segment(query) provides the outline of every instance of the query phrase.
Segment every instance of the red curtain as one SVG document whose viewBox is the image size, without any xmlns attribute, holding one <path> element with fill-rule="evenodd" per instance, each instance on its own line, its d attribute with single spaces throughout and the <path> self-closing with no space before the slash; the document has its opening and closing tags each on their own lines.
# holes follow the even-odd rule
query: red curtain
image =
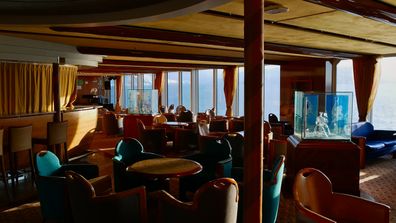
<svg viewBox="0 0 396 223">
<path fill-rule="evenodd" d="M 237 67 L 235 66 L 229 66 L 224 69 L 223 78 L 224 76 L 224 88 L 226 107 L 226 116 L 230 117 L 231 116 L 233 115 L 233 111 L 232 108 L 234 96 L 236 91 L 237 79 Z"/>
<path fill-rule="evenodd" d="M 121 112 L 120 98 L 121 98 L 122 81 L 122 77 L 120 76 L 119 75 L 116 79 L 116 101 L 115 110 L 117 113 Z"/>
<path fill-rule="evenodd" d="M 359 121 L 366 121 L 367 114 L 372 108 L 373 103 L 376 95 L 379 81 L 380 73 L 380 68 L 379 59 L 374 56 L 367 56 L 353 59 L 353 66 L 355 87 L 355 91 L 357 104 L 359 115 Z"/>
<path fill-rule="evenodd" d="M 163 83 L 164 72 L 162 71 L 158 72 L 155 75 L 154 85 L 154 89 L 157 89 L 158 91 L 158 105 L 159 107 L 162 106 L 162 102 L 161 97 L 162 93 Z"/>
</svg>

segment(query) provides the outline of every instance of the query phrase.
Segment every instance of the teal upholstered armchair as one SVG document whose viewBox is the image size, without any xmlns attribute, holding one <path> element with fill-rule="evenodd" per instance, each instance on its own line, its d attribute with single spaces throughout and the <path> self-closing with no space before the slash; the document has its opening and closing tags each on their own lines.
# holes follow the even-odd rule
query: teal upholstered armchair
<svg viewBox="0 0 396 223">
<path fill-rule="evenodd" d="M 201 152 L 197 154 L 184 157 L 190 159 L 196 161 L 201 164 L 203 168 L 201 172 L 197 174 L 192 176 L 183 177 L 180 179 L 181 193 L 182 196 L 186 191 L 194 192 L 202 185 L 205 183 L 220 177 L 231 177 L 232 160 L 231 153 L 231 147 L 227 139 L 221 139 L 214 137 L 208 137 L 205 142 L 205 146 L 201 146 Z"/>
<path fill-rule="evenodd" d="M 239 182 L 243 182 L 243 174 L 244 156 L 243 158 L 244 152 L 244 138 L 241 134 L 237 133 L 227 133 L 222 137 L 228 140 L 231 146 L 232 164 L 231 174 L 233 178 Z"/>
<path fill-rule="evenodd" d="M 115 155 L 113 158 L 113 162 L 114 188 L 116 192 L 122 191 L 124 190 L 142 185 L 145 185 L 149 187 L 149 191 L 153 182 L 149 182 L 144 178 L 140 177 L 133 173 L 126 171 L 126 168 L 136 162 L 142 160 L 162 157 L 163 156 L 154 153 L 144 152 L 143 146 L 137 139 L 133 138 L 124 138 L 117 143 L 115 150 Z"/>
<path fill-rule="evenodd" d="M 263 174 L 263 203 L 265 207 L 263 210 L 263 223 L 274 223 L 276 222 L 279 205 L 281 192 L 281 188 L 283 176 L 284 168 L 284 163 L 285 157 L 282 155 L 275 160 L 272 170 L 265 170 Z"/>
<path fill-rule="evenodd" d="M 61 165 L 57 156 L 53 153 L 49 151 L 41 151 L 36 156 L 36 183 L 38 191 L 42 214 L 44 221 L 68 222 L 70 219 L 70 209 L 67 200 L 66 183 L 65 172 L 69 170 L 75 171 L 85 176 L 86 178 L 90 179 L 98 176 L 98 168 L 96 165 L 86 164 L 69 164 Z M 111 178 L 104 178 L 96 182 L 104 187 L 103 184 L 107 184 L 108 188 L 107 189 L 111 188 Z"/>
</svg>

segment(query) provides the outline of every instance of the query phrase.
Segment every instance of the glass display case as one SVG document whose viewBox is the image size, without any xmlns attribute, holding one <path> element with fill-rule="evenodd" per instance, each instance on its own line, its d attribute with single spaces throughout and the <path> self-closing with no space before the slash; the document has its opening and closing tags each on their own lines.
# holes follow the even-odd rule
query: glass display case
<svg viewBox="0 0 396 223">
<path fill-rule="evenodd" d="M 140 89 L 136 90 L 129 90 L 128 93 L 129 103 L 128 112 L 131 114 L 154 114 L 158 113 L 158 90 L 144 89 Z"/>
<path fill-rule="evenodd" d="M 351 140 L 351 126 L 352 104 L 352 92 L 317 93 L 313 92 L 308 93 L 296 91 L 295 96 L 294 133 L 297 136 L 301 139 L 316 139 L 339 140 Z"/>
</svg>

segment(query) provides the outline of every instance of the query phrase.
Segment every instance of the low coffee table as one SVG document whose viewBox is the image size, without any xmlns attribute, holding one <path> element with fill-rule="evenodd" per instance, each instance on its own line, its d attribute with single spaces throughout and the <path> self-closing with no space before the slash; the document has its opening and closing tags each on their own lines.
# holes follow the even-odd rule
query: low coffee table
<svg viewBox="0 0 396 223">
<path fill-rule="evenodd" d="M 127 168 L 127 171 L 133 172 L 144 176 L 148 178 L 159 178 L 163 179 L 170 178 L 169 192 L 177 198 L 179 193 L 178 188 L 171 185 L 178 185 L 179 181 L 179 177 L 184 176 L 188 176 L 193 175 L 198 173 L 202 170 L 202 166 L 198 163 L 192 160 L 180 158 L 154 158 L 140 161 L 133 164 Z"/>
</svg>

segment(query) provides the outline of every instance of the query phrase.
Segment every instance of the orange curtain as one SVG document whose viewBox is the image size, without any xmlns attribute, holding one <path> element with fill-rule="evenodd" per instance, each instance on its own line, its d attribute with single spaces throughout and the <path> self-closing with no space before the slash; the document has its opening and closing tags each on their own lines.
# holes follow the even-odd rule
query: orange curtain
<svg viewBox="0 0 396 223">
<path fill-rule="evenodd" d="M 42 112 L 50 112 L 54 110 L 52 90 L 52 65 L 46 64 L 13 63 L 4 62 L 0 62 L 0 115 L 4 116 L 7 115 L 12 115 Z"/>
<path fill-rule="evenodd" d="M 231 116 L 233 115 L 233 111 L 232 108 L 234 96 L 236 91 L 237 79 L 237 67 L 235 66 L 230 66 L 226 68 L 225 67 L 223 75 L 224 81 L 224 88 L 226 107 L 226 116 L 230 117 Z"/>
<path fill-rule="evenodd" d="M 353 59 L 353 67 L 354 75 L 355 91 L 357 104 L 359 115 L 359 121 L 366 121 L 367 115 L 372 108 L 376 95 L 379 82 L 380 74 L 380 67 L 379 58 L 372 56 L 368 56 L 364 57 L 358 58 Z"/>
<path fill-rule="evenodd" d="M 120 101 L 122 89 L 122 77 L 120 76 L 119 75 L 116 79 L 116 101 L 115 110 L 117 113 L 121 112 L 121 108 Z"/>
<path fill-rule="evenodd" d="M 77 72 L 77 68 L 76 66 L 66 65 L 60 65 L 59 68 L 59 88 L 60 100 L 61 110 L 65 110 L 74 92 L 75 86 L 76 88 Z"/>
<path fill-rule="evenodd" d="M 162 71 L 158 72 L 155 75 L 154 85 L 154 89 L 158 90 L 158 105 L 159 107 L 162 106 L 162 100 L 161 100 L 163 85 L 164 85 L 163 80 L 164 76 L 164 72 Z"/>
</svg>

